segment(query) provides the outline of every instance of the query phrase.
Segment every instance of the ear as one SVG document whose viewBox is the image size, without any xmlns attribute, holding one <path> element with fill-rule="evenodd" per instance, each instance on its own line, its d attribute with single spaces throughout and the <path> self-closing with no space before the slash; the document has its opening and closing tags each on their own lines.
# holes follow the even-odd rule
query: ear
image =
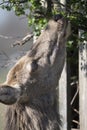
<svg viewBox="0 0 87 130">
<path fill-rule="evenodd" d="M 37 60 L 32 60 L 31 62 L 27 63 L 27 67 L 26 65 L 28 71 L 31 73 L 31 72 L 35 72 L 38 68 Z"/>
</svg>

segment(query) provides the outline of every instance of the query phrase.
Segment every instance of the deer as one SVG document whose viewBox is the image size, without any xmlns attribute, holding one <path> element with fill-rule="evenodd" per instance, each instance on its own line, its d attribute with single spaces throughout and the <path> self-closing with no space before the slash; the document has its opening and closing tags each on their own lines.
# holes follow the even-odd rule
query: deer
<svg viewBox="0 0 87 130">
<path fill-rule="evenodd" d="M 65 55 L 66 42 L 69 35 L 69 22 L 61 15 L 57 15 L 52 19 L 50 19 L 46 27 L 37 40 L 32 46 L 28 53 L 18 60 L 16 64 L 11 68 L 7 75 L 6 81 L 2 84 L 0 84 L 0 103 L 7 105 L 6 122 L 5 130 L 60 130 L 61 124 L 61 123 L 58 111 L 58 90 L 57 92 L 58 87 L 58 83 L 64 66 L 65 59 L 66 53 Z"/>
</svg>

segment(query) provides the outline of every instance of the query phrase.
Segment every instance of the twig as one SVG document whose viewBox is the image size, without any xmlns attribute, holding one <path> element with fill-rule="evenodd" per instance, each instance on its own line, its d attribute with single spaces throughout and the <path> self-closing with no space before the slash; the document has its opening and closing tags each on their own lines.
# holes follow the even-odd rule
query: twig
<svg viewBox="0 0 87 130">
<path fill-rule="evenodd" d="M 77 95 L 79 91 L 78 88 L 70 104 L 72 105 L 75 100 Z"/>
<path fill-rule="evenodd" d="M 33 38 L 33 34 L 30 34 L 26 35 L 21 41 L 17 41 L 11 45 L 13 46 L 11 47 L 14 47 L 18 45 L 22 46 L 23 45 L 32 38 Z"/>
<path fill-rule="evenodd" d="M 79 93 L 79 89 L 77 84 L 77 89 L 75 94 L 74 95 L 73 99 L 72 99 L 70 104 L 72 105 L 76 98 L 78 93 Z"/>
<path fill-rule="evenodd" d="M 72 120 L 72 122 L 78 125 L 79 125 L 79 122 L 75 120 Z"/>
<path fill-rule="evenodd" d="M 73 108 L 74 112 L 76 112 L 79 116 L 79 111 L 77 109 Z"/>
</svg>

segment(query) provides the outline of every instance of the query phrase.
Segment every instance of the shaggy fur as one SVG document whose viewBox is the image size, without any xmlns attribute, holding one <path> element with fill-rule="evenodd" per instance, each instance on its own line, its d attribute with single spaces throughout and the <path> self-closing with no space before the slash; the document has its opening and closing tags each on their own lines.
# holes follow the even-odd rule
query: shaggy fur
<svg viewBox="0 0 87 130">
<path fill-rule="evenodd" d="M 20 59 L 18 61 L 9 72 L 7 76 L 6 82 L 4 84 L 0 85 L 0 102 L 4 104 L 8 105 L 7 118 L 5 130 L 59 130 L 60 128 L 60 122 L 58 112 L 58 107 L 57 103 L 58 97 L 58 91 L 57 93 L 58 87 L 58 82 L 64 65 L 65 59 L 65 44 L 67 39 L 68 29 L 67 30 L 68 25 L 67 21 L 61 16 L 60 18 L 60 16 L 54 20 L 50 20 L 46 28 L 41 34 L 34 45 L 32 47 L 28 54 L 24 56 Z"/>
<path fill-rule="evenodd" d="M 9 107 L 7 113 L 7 121 L 6 125 L 7 123 L 5 130 L 59 130 L 60 124 L 59 116 L 56 109 L 54 108 L 56 108 L 54 103 L 55 102 L 50 100 L 51 98 L 51 97 L 47 95 L 43 97 L 40 97 L 40 99 L 34 100 L 29 104 L 16 104 L 12 106 Z"/>
</svg>

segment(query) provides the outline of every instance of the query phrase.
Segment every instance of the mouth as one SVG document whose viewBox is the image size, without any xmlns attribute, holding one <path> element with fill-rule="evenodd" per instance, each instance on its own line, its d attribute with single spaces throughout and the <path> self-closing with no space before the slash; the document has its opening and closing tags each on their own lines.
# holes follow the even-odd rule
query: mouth
<svg viewBox="0 0 87 130">
<path fill-rule="evenodd" d="M 0 86 L 0 102 L 7 105 L 11 105 L 15 103 L 16 103 L 16 102 L 19 97 L 21 93 L 21 92 L 19 88 L 14 88 L 9 86 L 5 86 L 4 84 L 4 86 Z"/>
<path fill-rule="evenodd" d="M 71 32 L 71 25 L 70 21 L 67 20 L 69 19 L 67 19 L 63 17 L 62 19 L 61 17 L 61 19 L 57 21 L 58 25 L 58 31 L 61 32 L 62 35 L 60 35 L 66 39 L 70 36 Z"/>
</svg>

